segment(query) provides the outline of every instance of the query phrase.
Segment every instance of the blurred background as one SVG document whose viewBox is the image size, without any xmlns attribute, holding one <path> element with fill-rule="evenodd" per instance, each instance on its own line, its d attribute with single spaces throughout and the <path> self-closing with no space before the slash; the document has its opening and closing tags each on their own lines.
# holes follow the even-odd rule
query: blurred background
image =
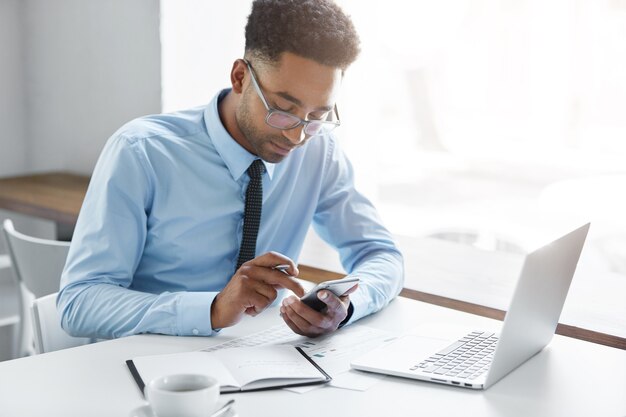
<svg viewBox="0 0 626 417">
<path fill-rule="evenodd" d="M 567 312 L 582 321 L 592 313 L 601 323 L 600 329 L 626 337 L 626 152 L 626 0 L 466 0 L 365 2 L 356 0 L 338 0 L 353 19 L 362 39 L 362 55 L 346 74 L 339 104 L 343 125 L 336 131 L 357 172 L 358 188 L 376 204 L 391 232 L 403 238 L 430 238 L 467 245 L 483 251 L 515 255 L 525 253 L 564 229 L 592 221 L 583 270 Z M 149 0 L 0 0 L 0 177 L 60 170 L 89 175 L 107 138 L 125 122 L 142 115 L 177 110 L 207 103 L 219 89 L 228 86 L 231 63 L 243 55 L 244 27 L 251 1 Z M 20 217 L 21 229 L 42 235 L 54 233 L 47 222 Z"/>
</svg>

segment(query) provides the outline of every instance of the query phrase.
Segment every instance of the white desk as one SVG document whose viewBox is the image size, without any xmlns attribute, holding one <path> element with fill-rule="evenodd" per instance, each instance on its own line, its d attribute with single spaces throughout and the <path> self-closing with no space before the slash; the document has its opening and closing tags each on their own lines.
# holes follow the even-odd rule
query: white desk
<svg viewBox="0 0 626 417">
<path fill-rule="evenodd" d="M 485 392 L 468 390 L 428 383 L 388 377 L 366 392 L 361 392 L 325 387 L 301 395 L 281 390 L 229 395 L 236 398 L 236 410 L 240 417 L 256 416 L 413 416 L 417 415 L 516 416 L 585 416 L 626 416 L 626 352 L 557 335 L 546 349 Z M 140 355 L 194 350 L 279 323 L 276 310 L 268 310 L 259 317 L 247 319 L 234 328 L 226 329 L 216 338 L 183 338 L 153 335 L 136 336 L 0 363 L 0 416 L 69 416 L 127 416 L 131 410 L 143 404 L 143 400 L 125 365 L 124 360 Z M 395 331 L 407 330 L 424 323 L 445 322 L 487 328 L 500 325 L 496 321 L 399 297 L 384 311 L 359 323 Z M 577 363 L 585 364 L 581 371 L 571 367 Z"/>
</svg>

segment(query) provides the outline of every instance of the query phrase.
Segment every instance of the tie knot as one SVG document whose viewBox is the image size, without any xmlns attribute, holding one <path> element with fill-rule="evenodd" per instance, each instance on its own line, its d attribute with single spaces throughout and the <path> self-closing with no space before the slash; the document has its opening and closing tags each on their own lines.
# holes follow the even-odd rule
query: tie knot
<svg viewBox="0 0 626 417">
<path fill-rule="evenodd" d="M 249 176 L 251 179 L 253 178 L 257 179 L 261 177 L 265 170 L 265 167 L 263 163 L 260 159 L 256 159 L 249 167 L 247 171 Z"/>
</svg>

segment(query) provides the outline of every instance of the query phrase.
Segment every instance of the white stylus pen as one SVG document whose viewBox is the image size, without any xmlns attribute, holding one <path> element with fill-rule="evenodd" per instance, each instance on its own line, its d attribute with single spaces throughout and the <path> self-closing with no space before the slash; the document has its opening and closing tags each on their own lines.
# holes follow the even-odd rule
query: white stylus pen
<svg viewBox="0 0 626 417">
<path fill-rule="evenodd" d="M 287 269 L 289 269 L 290 265 L 286 265 L 277 265 L 271 268 L 277 270 L 289 276 L 291 275 L 287 272 Z"/>
</svg>

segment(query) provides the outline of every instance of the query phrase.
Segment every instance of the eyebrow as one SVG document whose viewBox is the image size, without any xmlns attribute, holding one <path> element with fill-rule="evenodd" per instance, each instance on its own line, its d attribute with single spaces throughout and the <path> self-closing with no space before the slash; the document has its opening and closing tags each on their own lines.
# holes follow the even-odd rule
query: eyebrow
<svg viewBox="0 0 626 417">
<path fill-rule="evenodd" d="M 291 102 L 300 107 L 303 107 L 303 103 L 298 99 L 289 94 L 289 93 L 280 91 L 282 92 L 276 92 L 275 94 Z M 324 106 L 316 108 L 316 111 L 331 111 L 333 108 L 333 106 Z"/>
</svg>

